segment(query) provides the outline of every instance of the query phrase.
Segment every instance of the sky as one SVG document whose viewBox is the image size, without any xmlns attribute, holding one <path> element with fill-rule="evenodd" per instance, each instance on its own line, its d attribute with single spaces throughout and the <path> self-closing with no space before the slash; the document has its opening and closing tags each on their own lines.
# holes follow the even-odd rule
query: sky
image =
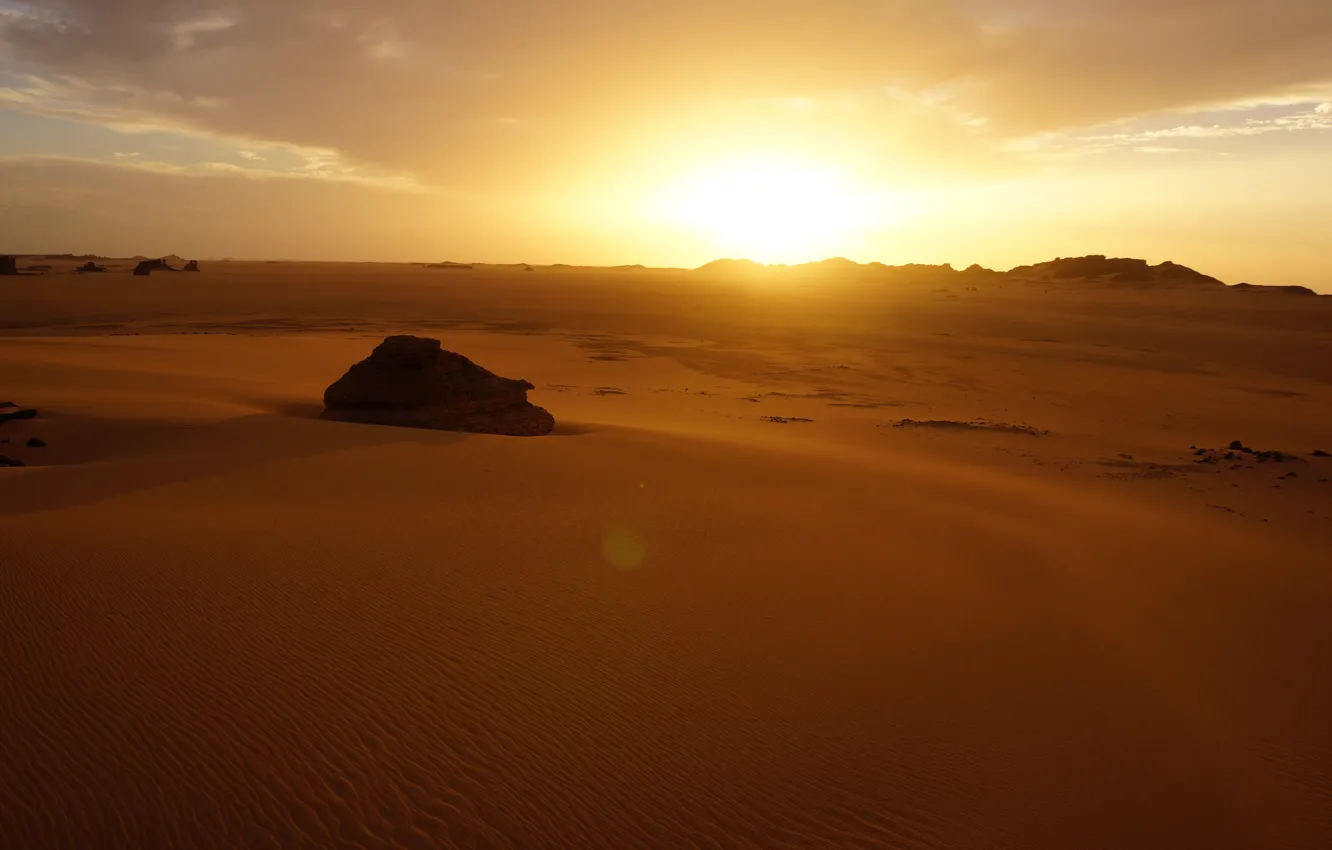
<svg viewBox="0 0 1332 850">
<path fill-rule="evenodd" d="M 981 264 L 995 269 L 1088 252 L 1181 262 L 1232 283 L 1301 284 L 1332 293 L 1332 4 L 1322 0 L 634 0 L 0 0 L 0 251 L 338 260 L 506 262 L 694 266 L 723 255 L 795 263 L 840 255 L 863 261 Z"/>
</svg>

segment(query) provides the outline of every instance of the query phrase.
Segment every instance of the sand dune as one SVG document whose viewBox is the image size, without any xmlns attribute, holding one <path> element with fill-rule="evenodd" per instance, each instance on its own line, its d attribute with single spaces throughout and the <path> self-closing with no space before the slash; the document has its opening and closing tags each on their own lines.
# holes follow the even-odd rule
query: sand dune
<svg viewBox="0 0 1332 850">
<path fill-rule="evenodd" d="M 1332 447 L 1332 317 L 1324 299 L 1238 299 L 1225 292 L 983 290 L 870 292 L 848 282 L 813 291 L 763 291 L 684 274 L 537 272 L 480 269 L 443 277 L 416 267 L 218 264 L 188 281 L 46 275 L 0 286 L 0 398 L 39 408 L 39 419 L 0 424 L 0 451 L 29 465 L 0 471 L 0 834 L 11 847 L 453 847 L 1318 848 L 1332 845 L 1332 647 L 1325 621 L 1332 599 L 1332 461 L 1311 452 Z M 319 394 L 385 334 L 423 332 L 500 374 L 526 378 L 561 424 L 553 437 L 518 439 L 319 422 Z M 1285 463 L 1201 463 L 1195 452 L 1239 441 L 1296 455 Z M 1043 436 L 992 428 L 893 428 L 902 420 L 1030 426 Z"/>
</svg>

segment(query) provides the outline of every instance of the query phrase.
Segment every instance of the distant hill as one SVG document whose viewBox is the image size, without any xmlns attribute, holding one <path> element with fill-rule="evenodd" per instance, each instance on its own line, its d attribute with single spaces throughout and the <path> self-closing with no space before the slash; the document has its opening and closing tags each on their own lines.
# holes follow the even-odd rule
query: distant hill
<svg viewBox="0 0 1332 850">
<path fill-rule="evenodd" d="M 1188 267 L 1168 261 L 1153 266 L 1145 259 L 1111 258 L 1104 255 L 1090 255 L 1082 257 L 1059 258 L 1038 264 L 1019 266 L 1002 273 L 975 264 L 960 272 L 947 263 L 939 265 L 913 264 L 890 266 L 876 262 L 862 264 L 840 257 L 793 266 L 775 265 L 768 266 L 746 259 L 719 259 L 701 266 L 697 271 L 708 273 L 762 273 L 773 274 L 804 273 L 860 274 L 869 279 L 881 278 L 909 283 L 947 285 L 950 281 L 969 285 L 1003 281 L 1044 283 L 1085 281 L 1094 284 L 1140 288 L 1226 288 L 1222 281 Z M 1277 289 L 1293 294 L 1317 294 L 1302 287 L 1257 287 L 1246 284 L 1242 288 L 1256 291 Z"/>
<path fill-rule="evenodd" d="M 1126 258 L 1108 258 L 1102 254 L 1076 258 L 1062 258 L 1034 265 L 1013 268 L 1007 273 L 1010 277 L 1053 281 L 1079 279 L 1134 285 L 1203 286 L 1225 286 L 1221 281 L 1184 266 L 1168 261 L 1152 267 L 1146 260 Z"/>
<path fill-rule="evenodd" d="M 718 259 L 699 267 L 696 271 L 702 272 L 719 273 L 756 272 L 765 270 L 767 266 L 748 259 Z"/>
<path fill-rule="evenodd" d="M 1317 292 L 1306 287 L 1294 285 L 1259 285 L 1243 282 L 1228 288 L 1231 290 L 1244 292 L 1306 296 L 1318 296 Z"/>
</svg>

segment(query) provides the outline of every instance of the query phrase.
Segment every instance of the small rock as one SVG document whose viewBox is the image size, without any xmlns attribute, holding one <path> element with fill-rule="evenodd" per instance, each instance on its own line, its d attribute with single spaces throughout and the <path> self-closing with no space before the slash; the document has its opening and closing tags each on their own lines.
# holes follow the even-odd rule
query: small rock
<svg viewBox="0 0 1332 850">
<path fill-rule="evenodd" d="M 31 448 L 42 448 L 47 447 L 48 444 L 40 438 L 36 437 L 32 437 L 27 441 L 26 445 Z"/>
<path fill-rule="evenodd" d="M 1332 457 L 1332 453 L 1319 449 L 1312 452 L 1312 456 L 1316 457 L 1325 458 Z"/>
<path fill-rule="evenodd" d="M 0 468 L 11 467 L 23 467 L 27 465 L 21 461 L 14 459 L 4 455 L 0 455 Z"/>
<path fill-rule="evenodd" d="M 1229 449 L 1233 451 L 1240 451 L 1244 450 L 1244 446 L 1243 442 L 1239 440 L 1234 440 L 1229 445 Z"/>
</svg>

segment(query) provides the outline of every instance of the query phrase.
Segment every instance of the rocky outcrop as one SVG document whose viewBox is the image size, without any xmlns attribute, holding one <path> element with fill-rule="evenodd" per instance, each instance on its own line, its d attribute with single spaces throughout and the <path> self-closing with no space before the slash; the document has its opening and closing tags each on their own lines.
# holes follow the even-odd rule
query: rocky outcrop
<svg viewBox="0 0 1332 850">
<path fill-rule="evenodd" d="M 198 261 L 194 260 L 189 260 L 182 271 L 189 272 L 200 272 Z"/>
<path fill-rule="evenodd" d="M 439 340 L 409 336 L 396 336 L 385 339 L 368 358 L 358 363 L 325 391 L 323 419 L 347 422 L 515 436 L 542 436 L 550 433 L 556 424 L 550 412 L 527 401 L 527 391 L 535 388 L 528 381 L 497 376 L 459 354 L 442 349 Z"/>
<path fill-rule="evenodd" d="M 133 274 L 143 276 L 149 275 L 155 271 L 160 271 L 175 272 L 179 270 L 171 266 L 167 259 L 156 259 L 154 260 L 144 260 L 139 262 L 135 268 Z"/>
<path fill-rule="evenodd" d="M 6 255 L 0 256 L 0 275 L 12 276 L 18 274 L 17 261 L 17 257 Z"/>
<path fill-rule="evenodd" d="M 74 269 L 78 273 L 103 273 L 106 271 L 105 267 L 100 266 L 90 260 L 88 262 Z"/>
<path fill-rule="evenodd" d="M 1009 277 L 1053 281 L 1084 279 L 1108 283 L 1149 287 L 1206 286 L 1223 287 L 1221 281 L 1192 269 L 1169 261 L 1153 266 L 1143 259 L 1121 258 L 1108 258 L 1102 254 L 1075 258 L 1062 258 L 1034 265 L 1017 267 L 1008 272 Z"/>
<path fill-rule="evenodd" d="M 12 421 L 16 421 L 36 419 L 39 415 L 37 410 L 33 409 L 28 409 L 14 408 L 16 409 L 0 411 L 0 423 Z M 13 405 L 5 405 L 6 407 L 13 408 Z"/>
</svg>

